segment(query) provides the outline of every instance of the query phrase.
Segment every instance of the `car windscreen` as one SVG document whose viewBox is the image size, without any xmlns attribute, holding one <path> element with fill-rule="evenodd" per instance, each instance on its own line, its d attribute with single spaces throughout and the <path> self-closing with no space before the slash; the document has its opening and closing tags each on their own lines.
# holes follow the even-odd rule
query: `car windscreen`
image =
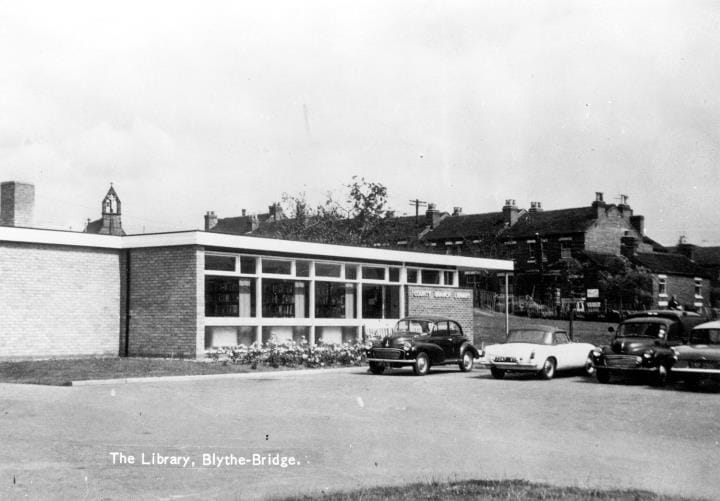
<svg viewBox="0 0 720 501">
<path fill-rule="evenodd" d="M 720 329 L 693 329 L 691 332 L 689 344 L 707 344 L 720 345 Z"/>
<path fill-rule="evenodd" d="M 506 342 L 509 343 L 520 343 L 543 344 L 551 344 L 552 337 L 548 331 L 527 329 L 520 329 L 518 330 L 511 330 L 508 335 Z"/>
<path fill-rule="evenodd" d="M 617 333 L 617 337 L 641 337 L 664 338 L 667 331 L 667 327 L 666 323 L 660 320 L 649 320 L 627 321 L 619 325 Z"/>
<path fill-rule="evenodd" d="M 422 335 L 431 333 L 435 330 L 435 326 L 434 322 L 428 320 L 412 319 L 399 320 L 394 330 L 397 332 L 405 332 Z"/>
</svg>

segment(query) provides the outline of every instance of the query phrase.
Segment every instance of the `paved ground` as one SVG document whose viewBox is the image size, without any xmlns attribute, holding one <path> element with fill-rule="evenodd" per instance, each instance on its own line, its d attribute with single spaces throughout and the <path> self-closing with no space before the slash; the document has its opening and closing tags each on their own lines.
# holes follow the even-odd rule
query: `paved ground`
<svg viewBox="0 0 720 501">
<path fill-rule="evenodd" d="M 720 394 L 717 390 L 692 392 L 675 389 L 655 389 L 639 384 L 601 384 L 572 375 L 548 382 L 524 378 L 494 381 L 484 369 L 463 374 L 455 370 L 437 371 L 426 377 L 413 377 L 410 371 L 398 371 L 388 376 L 371 376 L 362 369 L 350 369 L 344 372 L 293 377 L 281 374 L 262 374 L 256 378 L 75 387 L 48 387 L 25 385 L 0 385 L 0 498 L 128 499 L 252 499 L 273 495 L 435 479 L 518 478 L 564 485 L 637 488 L 687 496 L 715 497 L 720 490 L 717 466 L 720 462 Z M 298 466 L 202 466 L 203 454 L 252 458 L 252 454 L 292 456 L 302 463 Z M 111 463 L 113 451 L 148 461 L 153 453 L 190 457 L 188 467 Z"/>
</svg>

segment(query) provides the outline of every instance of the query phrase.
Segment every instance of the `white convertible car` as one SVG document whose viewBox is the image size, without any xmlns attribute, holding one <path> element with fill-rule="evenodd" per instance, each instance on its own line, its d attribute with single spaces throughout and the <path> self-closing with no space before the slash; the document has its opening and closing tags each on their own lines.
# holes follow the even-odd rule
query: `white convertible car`
<svg viewBox="0 0 720 501">
<path fill-rule="evenodd" d="M 488 346 L 481 351 L 480 366 L 489 367 L 494 378 L 502 379 L 507 372 L 524 372 L 535 373 L 545 379 L 551 379 L 558 370 L 581 370 L 587 375 L 592 375 L 594 371 L 592 363 L 591 354 L 595 346 L 591 344 L 571 341 L 566 330 L 550 326 L 535 325 L 510 330 L 505 343 Z"/>
</svg>

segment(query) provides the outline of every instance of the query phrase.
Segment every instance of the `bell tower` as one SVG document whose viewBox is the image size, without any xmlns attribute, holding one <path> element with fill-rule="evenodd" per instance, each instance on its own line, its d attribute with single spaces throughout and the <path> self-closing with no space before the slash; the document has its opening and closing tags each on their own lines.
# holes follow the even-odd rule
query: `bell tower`
<svg viewBox="0 0 720 501">
<path fill-rule="evenodd" d="M 110 188 L 108 191 L 103 200 L 101 209 L 102 213 L 102 226 L 99 233 L 114 235 L 124 235 L 125 233 L 122 228 L 121 217 L 121 202 L 114 188 L 112 182 Z"/>
</svg>

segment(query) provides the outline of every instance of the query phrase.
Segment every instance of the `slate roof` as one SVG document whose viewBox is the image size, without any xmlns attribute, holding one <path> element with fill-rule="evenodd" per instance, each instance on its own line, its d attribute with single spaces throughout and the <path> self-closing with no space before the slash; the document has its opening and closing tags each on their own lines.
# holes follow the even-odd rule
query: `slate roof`
<svg viewBox="0 0 720 501">
<path fill-rule="evenodd" d="M 235 234 L 245 234 L 252 231 L 252 221 L 253 217 L 257 217 L 258 222 L 261 224 L 265 222 L 269 219 L 269 214 L 260 214 L 256 216 L 251 215 L 223 218 L 219 218 L 215 227 L 209 230 L 211 232 Z"/>
<path fill-rule="evenodd" d="M 650 270 L 655 273 L 665 273 L 669 274 L 702 277 L 706 275 L 705 271 L 694 262 L 683 255 L 672 253 L 637 253 L 631 258 L 634 262 Z"/>
<path fill-rule="evenodd" d="M 425 240 L 438 241 L 449 239 L 468 238 L 476 238 L 485 235 L 489 235 L 496 236 L 504 227 L 504 218 L 502 212 L 493 212 L 492 213 L 461 215 L 445 217 L 435 229 L 431 230 L 423 237 Z"/>
<path fill-rule="evenodd" d="M 589 225 L 597 218 L 597 211 L 592 207 L 581 207 L 574 208 L 533 212 L 528 211 L 526 214 L 522 215 L 518 221 L 503 234 L 504 237 L 517 238 L 534 237 L 537 232 L 543 236 L 575 233 L 584 232 Z"/>
<path fill-rule="evenodd" d="M 698 247 L 693 248 L 693 257 L 695 262 L 702 266 L 720 266 L 720 247 Z"/>
</svg>

